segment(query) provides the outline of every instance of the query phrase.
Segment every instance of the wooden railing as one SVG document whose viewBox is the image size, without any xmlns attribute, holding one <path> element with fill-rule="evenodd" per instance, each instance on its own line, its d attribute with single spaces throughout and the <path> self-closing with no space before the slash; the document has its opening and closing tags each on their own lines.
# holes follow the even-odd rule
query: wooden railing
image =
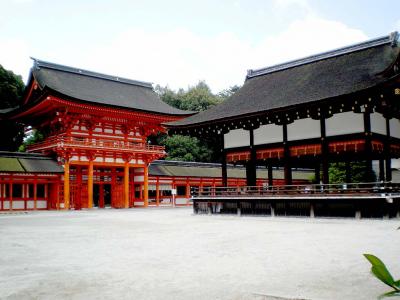
<svg viewBox="0 0 400 300">
<path fill-rule="evenodd" d="M 28 146 L 27 148 L 28 152 L 46 150 L 74 147 L 77 147 L 82 149 L 115 150 L 135 152 L 137 151 L 156 152 L 165 152 L 165 147 L 156 145 L 149 145 L 144 143 L 128 142 L 115 140 L 93 139 L 86 138 L 82 139 L 72 137 L 56 136 L 54 137 L 50 137 L 45 140 Z"/>
<path fill-rule="evenodd" d="M 199 198 L 217 198 L 232 197 L 236 198 L 245 197 L 257 197 L 280 196 L 293 196 L 309 198 L 321 196 L 373 195 L 378 195 L 382 197 L 393 195 L 400 198 L 400 183 L 380 182 L 376 182 L 374 183 L 355 183 L 333 184 L 319 184 L 297 185 L 267 186 L 214 187 L 205 187 L 201 189 L 197 188 L 192 190 L 192 196 L 194 199 Z"/>
</svg>

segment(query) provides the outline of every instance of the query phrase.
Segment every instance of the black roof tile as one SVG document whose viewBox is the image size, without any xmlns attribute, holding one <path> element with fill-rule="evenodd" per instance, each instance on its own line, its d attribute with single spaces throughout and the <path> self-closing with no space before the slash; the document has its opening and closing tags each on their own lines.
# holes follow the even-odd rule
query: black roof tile
<svg viewBox="0 0 400 300">
<path fill-rule="evenodd" d="M 151 112 L 172 115 L 190 115 L 194 112 L 180 110 L 169 105 L 162 101 L 154 91 L 151 83 L 133 80 L 70 67 L 34 59 L 34 65 L 32 69 L 32 74 L 41 88 L 47 88 L 72 98 L 79 100 L 93 103 L 106 105 Z"/>
<path fill-rule="evenodd" d="M 196 126 L 210 122 L 216 122 L 245 115 L 249 115 L 282 108 L 324 100 L 361 91 L 375 86 L 388 80 L 382 73 L 399 57 L 399 47 L 397 43 L 398 33 L 388 36 L 304 58 L 286 63 L 262 69 L 248 71 L 245 83 L 234 95 L 223 103 L 198 114 L 175 122 L 166 123 L 168 127 L 187 127 Z"/>
</svg>

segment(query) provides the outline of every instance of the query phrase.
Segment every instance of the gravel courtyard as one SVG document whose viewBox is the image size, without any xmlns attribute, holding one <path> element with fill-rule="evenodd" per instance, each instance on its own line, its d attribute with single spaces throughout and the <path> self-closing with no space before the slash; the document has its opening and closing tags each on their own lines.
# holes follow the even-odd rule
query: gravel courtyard
<svg viewBox="0 0 400 300">
<path fill-rule="evenodd" d="M 273 299 L 277 297 L 301 299 L 373 299 L 389 289 L 371 276 L 369 263 L 362 257 L 362 253 L 372 253 L 382 258 L 396 278 L 400 278 L 400 239 L 399 220 L 318 219 L 192 215 L 191 208 L 148 208 L 150 209 L 70 211 L 54 212 L 50 211 L 8 214 L 0 214 L 0 299 Z"/>
</svg>

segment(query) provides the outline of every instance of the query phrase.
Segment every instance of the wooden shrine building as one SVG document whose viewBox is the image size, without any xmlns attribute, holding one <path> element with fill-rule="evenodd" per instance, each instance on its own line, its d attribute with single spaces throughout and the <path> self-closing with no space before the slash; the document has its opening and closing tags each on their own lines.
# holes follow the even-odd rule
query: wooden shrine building
<svg viewBox="0 0 400 300">
<path fill-rule="evenodd" d="M 391 181 L 391 159 L 400 157 L 400 66 L 398 36 L 397 32 L 388 36 L 281 64 L 256 70 L 249 70 L 244 85 L 230 98 L 223 103 L 208 110 L 184 119 L 167 124 L 170 134 L 178 133 L 198 136 L 219 135 L 223 142 L 223 166 L 228 162 L 245 164 L 247 168 L 247 180 L 249 187 L 256 184 L 255 170 L 257 165 L 276 166 L 284 167 L 286 184 L 292 184 L 291 168 L 296 167 L 315 167 L 318 183 L 322 169 L 322 182 L 329 183 L 328 168 L 330 162 L 342 161 L 347 162 L 362 160 L 366 162 L 366 166 L 371 172 L 373 159 L 379 161 L 379 181 Z M 224 182 L 227 171 L 223 170 Z"/>
<path fill-rule="evenodd" d="M 9 119 L 17 121 L 40 131 L 44 136 L 43 140 L 28 147 L 28 152 L 36 153 L 55 158 L 63 168 L 63 174 L 59 188 L 59 208 L 90 208 L 94 205 L 93 200 L 95 185 L 100 196 L 97 205 L 101 207 L 105 205 L 105 194 L 111 195 L 110 203 L 112 207 L 132 207 L 135 192 L 139 189 L 141 198 L 135 205 L 148 206 L 148 167 L 151 162 L 165 155 L 164 147 L 148 144 L 146 139 L 149 135 L 164 131 L 161 123 L 178 120 L 193 113 L 176 109 L 161 101 L 154 91 L 151 84 L 60 65 L 34 59 L 34 63 L 26 90 L 22 105 L 5 116 Z"/>
<path fill-rule="evenodd" d="M 365 163 L 366 171 L 371 181 L 391 182 L 392 178 L 391 160 L 400 157 L 400 50 L 398 39 L 399 33 L 395 32 L 387 36 L 266 68 L 248 71 L 244 85 L 232 96 L 221 104 L 198 114 L 167 124 L 170 134 L 180 134 L 205 137 L 210 135 L 219 136 L 222 142 L 222 174 L 224 185 L 227 186 L 226 162 L 246 165 L 248 186 L 257 186 L 256 166 L 262 165 L 270 169 L 269 184 L 273 185 L 272 167 L 284 167 L 285 185 L 293 185 L 292 169 L 300 167 L 314 168 L 316 181 L 325 184 L 329 183 L 329 164 L 333 162 L 345 162 L 350 169 L 350 162 L 359 161 Z M 373 161 L 377 161 L 379 166 L 378 179 L 373 178 Z M 346 172 L 347 176 L 346 181 L 351 183 L 350 172 Z"/>
</svg>

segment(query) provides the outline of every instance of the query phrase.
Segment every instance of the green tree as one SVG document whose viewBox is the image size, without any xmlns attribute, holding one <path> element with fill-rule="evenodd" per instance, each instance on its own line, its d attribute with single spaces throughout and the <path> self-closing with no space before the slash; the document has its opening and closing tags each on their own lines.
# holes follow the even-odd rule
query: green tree
<svg viewBox="0 0 400 300">
<path fill-rule="evenodd" d="M 240 88 L 240 86 L 236 85 L 232 86 L 231 87 L 220 92 L 218 95 L 219 98 L 224 101 L 225 100 L 230 97 L 237 92 Z"/>
<path fill-rule="evenodd" d="M 198 111 L 203 111 L 212 107 L 220 103 L 230 96 L 240 88 L 236 85 L 217 94 L 213 94 L 210 88 L 204 81 L 200 81 L 197 85 L 188 88 L 187 90 L 181 89 L 174 91 L 167 87 L 156 86 L 155 91 L 163 101 L 172 106 L 183 110 Z M 220 158 L 220 154 L 218 142 L 209 137 L 208 139 L 201 139 L 184 136 L 170 136 L 161 135 L 149 138 L 152 143 L 165 145 L 168 155 L 166 159 L 173 160 L 195 161 L 208 162 L 217 162 Z"/>
<path fill-rule="evenodd" d="M 210 162 L 213 156 L 212 150 L 208 147 L 200 142 L 197 138 L 193 137 L 178 135 L 168 136 L 161 140 L 161 144 L 165 145 L 167 154 L 166 160 L 191 161 L 206 162 Z"/>
<path fill-rule="evenodd" d="M 7 151 L 16 151 L 23 140 L 24 132 L 23 126 L 13 121 L 6 120 L 4 116 L 7 111 L 20 105 L 24 89 L 24 84 L 20 75 L 16 75 L 11 71 L 6 70 L 0 64 L 0 130 L 2 133 L 2 137 L 0 145 L 0 150 Z"/>
<path fill-rule="evenodd" d="M 369 174 L 366 168 L 366 164 L 363 160 L 358 162 L 351 162 L 349 167 L 350 172 L 351 182 L 355 183 L 364 182 L 376 182 L 376 177 L 375 173 Z M 346 182 L 346 163 L 342 162 L 331 163 L 329 169 L 329 183 L 342 183 Z"/>
<path fill-rule="evenodd" d="M 209 108 L 222 102 L 224 99 L 218 96 L 219 95 L 214 95 L 209 87 L 204 81 L 200 81 L 196 86 L 190 87 L 186 90 L 180 89 L 176 92 L 167 87 L 156 86 L 155 90 L 163 101 L 172 106 L 178 108 L 182 110 L 199 111 L 203 111 Z"/>
<path fill-rule="evenodd" d="M 34 129 L 32 133 L 27 137 L 25 139 L 18 149 L 19 152 L 25 152 L 27 147 L 28 146 L 40 141 L 41 141 L 44 139 L 44 135 L 39 131 L 35 129 Z"/>
</svg>

